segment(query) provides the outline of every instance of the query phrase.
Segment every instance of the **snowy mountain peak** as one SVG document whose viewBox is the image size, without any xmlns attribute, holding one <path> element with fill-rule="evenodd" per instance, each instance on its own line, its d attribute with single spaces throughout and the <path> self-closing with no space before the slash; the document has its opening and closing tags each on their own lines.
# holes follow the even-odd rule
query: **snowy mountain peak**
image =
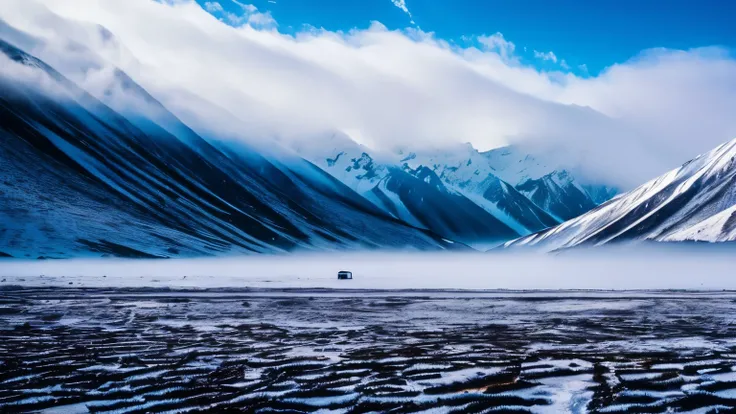
<svg viewBox="0 0 736 414">
<path fill-rule="evenodd" d="M 448 192 L 448 190 L 441 179 L 437 175 L 433 170 L 425 166 L 421 165 L 414 169 L 410 168 L 407 163 L 403 165 L 403 170 L 408 173 L 412 175 L 436 189 L 443 192 Z"/>
<path fill-rule="evenodd" d="M 310 145 L 307 149 L 296 146 L 298 152 L 306 156 L 326 171 L 360 193 L 377 206 L 393 216 L 416 226 L 430 229 L 442 235 L 469 243 L 497 240 L 510 231 L 517 234 L 528 234 L 557 224 L 568 218 L 593 208 L 596 204 L 576 182 L 569 172 L 550 168 L 529 154 L 523 154 L 516 148 L 504 148 L 490 155 L 478 152 L 469 142 L 432 148 L 397 148 L 391 153 L 382 154 L 379 162 L 367 148 L 342 137 L 337 142 L 333 136 L 327 146 Z M 493 164 L 495 154 L 519 158 Z M 470 219 L 450 209 L 472 211 L 476 218 Z M 489 223 L 500 223 L 492 226 L 474 224 L 478 218 Z M 535 175 L 524 174 L 531 169 L 535 169 Z M 485 227 L 486 234 L 476 232 Z M 513 162 L 513 169 L 506 165 Z M 527 182 L 531 178 L 538 182 Z"/>
</svg>

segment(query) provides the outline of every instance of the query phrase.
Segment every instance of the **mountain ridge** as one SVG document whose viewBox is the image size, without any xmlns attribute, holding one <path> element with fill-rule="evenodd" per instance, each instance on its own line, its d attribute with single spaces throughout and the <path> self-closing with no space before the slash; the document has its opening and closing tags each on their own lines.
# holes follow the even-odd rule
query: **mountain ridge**
<svg viewBox="0 0 736 414">
<path fill-rule="evenodd" d="M 44 160 L 50 157 L 95 184 L 89 187 L 125 200 L 132 209 L 144 210 L 150 219 L 167 228 L 173 224 L 191 234 L 185 243 L 205 243 L 186 254 L 228 254 L 233 245 L 237 251 L 270 252 L 310 249 L 364 247 L 457 248 L 466 243 L 484 249 L 562 222 L 564 206 L 578 207 L 571 214 L 597 204 L 567 171 L 559 172 L 537 162 L 530 154 L 524 155 L 524 166 L 550 175 L 521 174 L 489 163 L 498 152 L 480 153 L 468 144 L 449 150 L 377 154 L 336 133 L 323 144 L 306 141 L 296 146 L 275 141 L 272 150 L 265 144 L 241 141 L 210 131 L 210 137 L 189 126 L 128 75 L 74 41 L 74 58 L 83 59 L 85 70 L 94 70 L 97 77 L 93 95 L 43 61 L 4 41 L 3 54 L 38 69 L 53 80 L 51 87 L 60 89 L 65 102 L 39 92 L 6 83 L 3 89 L 17 88 L 18 94 L 6 102 L 4 115 L 10 125 L 26 122 L 27 130 L 15 129 L 3 138 L 24 139 L 26 133 L 44 141 Z M 70 244 L 102 249 L 105 243 L 119 245 L 118 250 L 167 257 L 167 248 L 140 244 L 135 248 L 98 237 L 79 237 Z M 69 69 L 68 59 L 53 57 L 54 49 L 2 22 L 2 32 L 46 53 Z M 8 154 L 4 162 L 21 171 L 24 167 Z M 520 156 L 518 151 L 503 149 L 505 155 Z M 15 153 L 29 151 L 15 143 Z M 15 229 L 15 238 L 22 238 L 22 230 Z M 378 230 L 397 227 L 384 235 Z M 50 125 L 57 129 L 51 131 L 38 125 Z M 525 188 L 539 178 L 534 189 Z M 223 109 L 225 117 L 238 118 Z M 166 246 L 177 238 L 166 237 Z M 187 250 L 171 246 L 172 252 Z M 46 248 L 40 255 L 50 255 Z"/>
<path fill-rule="evenodd" d="M 554 251 L 585 245 L 598 246 L 614 242 L 647 240 L 664 242 L 691 241 L 719 242 L 736 240 L 734 209 L 736 202 L 736 139 L 733 139 L 634 189 L 618 196 L 582 215 L 555 227 L 505 243 L 505 247 L 533 247 Z"/>
<path fill-rule="evenodd" d="M 62 97 L 48 95 L 44 90 L 3 77 L 0 81 L 4 92 L 0 107 L 2 122 L 2 155 L 0 161 L 8 175 L 0 188 L 5 195 L 0 216 L 4 224 L 3 238 L 4 252 L 11 256 L 68 257 L 105 254 L 142 257 L 156 257 L 286 251 L 297 249 L 344 249 L 352 247 L 434 249 L 459 248 L 460 244 L 447 242 L 428 231 L 414 228 L 392 218 L 366 203 L 344 185 L 313 168 L 313 176 L 302 175 L 298 181 L 290 181 L 299 173 L 276 175 L 281 169 L 255 153 L 249 153 L 251 163 L 237 163 L 182 124 L 178 125 L 188 136 L 183 140 L 152 120 L 145 121 L 145 130 L 139 129 L 140 119 L 129 120 L 87 93 L 46 64 L 6 42 L 0 40 L 2 55 L 49 78 Z M 43 215 L 33 212 L 43 205 Z M 329 185 L 333 194 L 323 195 Z M 47 199 L 47 194 L 54 194 L 53 203 Z M 271 177 L 262 173 L 268 166 Z"/>
<path fill-rule="evenodd" d="M 519 151 L 512 147 L 481 153 L 468 144 L 435 149 L 409 150 L 401 147 L 392 152 L 381 152 L 376 159 L 370 154 L 374 151 L 355 142 L 347 135 L 335 133 L 329 136 L 306 143 L 297 142 L 290 145 L 298 154 L 308 159 L 390 214 L 416 226 L 427 228 L 450 238 L 483 248 L 492 246 L 511 234 L 526 235 L 560 223 L 597 205 L 592 196 L 565 170 L 558 171 L 537 161 L 528 154 L 512 162 L 523 165 L 521 172 L 499 162 L 495 167 L 491 162 L 505 155 L 519 156 Z M 434 189 L 431 199 L 447 201 L 431 204 L 434 214 L 445 218 L 435 220 L 427 218 L 427 209 L 419 207 L 420 203 L 412 199 L 408 192 L 397 194 L 395 190 L 411 187 L 410 179 L 399 174 L 399 170 L 417 179 L 412 186 L 426 189 L 428 184 Z M 444 209 L 458 209 L 456 200 L 467 206 L 473 204 L 481 209 L 471 208 L 485 222 L 500 222 L 503 226 L 481 228 L 472 220 L 465 220 L 460 217 L 450 220 Z M 385 187 L 386 181 L 403 181 L 403 186 Z M 425 201 L 428 193 L 416 191 L 413 195 Z M 478 235 L 474 237 L 467 236 L 474 230 Z M 605 187 L 592 185 L 598 190 Z M 469 211 L 462 208 L 455 211 Z"/>
</svg>

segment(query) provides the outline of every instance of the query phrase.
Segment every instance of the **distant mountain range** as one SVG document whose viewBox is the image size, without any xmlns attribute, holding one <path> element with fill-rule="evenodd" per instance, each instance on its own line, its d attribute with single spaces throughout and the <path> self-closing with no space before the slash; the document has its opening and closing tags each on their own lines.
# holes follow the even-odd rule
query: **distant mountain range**
<svg viewBox="0 0 736 414">
<path fill-rule="evenodd" d="M 511 146 L 482 152 L 465 143 L 441 147 L 394 148 L 380 152 L 361 145 L 343 133 L 330 131 L 292 141 L 282 137 L 254 137 L 249 141 L 206 129 L 213 125 L 192 127 L 181 118 L 197 123 L 202 113 L 238 131 L 248 111 L 235 114 L 186 91 L 176 91 L 177 99 L 167 100 L 174 112 L 123 71 L 71 38 L 43 41 L 0 20 L 0 257 L 43 258 L 118 256 L 131 257 L 168 257 L 360 249 L 481 250 L 502 246 L 557 251 L 578 246 L 594 246 L 623 241 L 736 241 L 736 141 L 731 141 L 627 193 L 618 195 L 616 189 L 595 181 L 537 148 Z M 95 25 L 103 42 L 120 43 L 111 32 Z M 62 22 L 75 34 L 77 22 Z"/>
<path fill-rule="evenodd" d="M 736 241 L 736 138 L 627 193 L 620 195 L 585 214 L 557 226 L 507 243 L 506 247 L 532 247 L 550 251 L 557 251 L 577 246 L 598 246 L 615 242 L 648 240 L 663 242 L 697 241 L 704 242 L 721 242 Z"/>
<path fill-rule="evenodd" d="M 116 69 L 107 86 L 93 96 L 43 60 L 23 49 L 45 50 L 42 42 L 0 21 L 0 35 L 12 39 L 0 41 L 1 57 L 13 62 L 0 75 L 0 166 L 4 174 L 0 187 L 0 255 L 18 257 L 66 257 L 110 255 L 136 257 L 162 257 L 363 248 L 462 249 L 467 244 L 485 248 L 552 226 L 591 209 L 614 192 L 603 186 L 582 187 L 565 169 L 556 169 L 513 147 L 481 153 L 468 145 L 421 151 L 397 150 L 381 161 L 374 160 L 370 151 L 341 134 L 325 134 L 323 141 L 266 151 L 270 145 L 258 146 L 199 133 L 189 127 L 127 74 Z M 80 44 L 73 44 L 75 56 L 83 56 L 83 64 L 92 68 L 110 65 Z M 21 67 L 24 78 L 11 73 Z"/>
<path fill-rule="evenodd" d="M 505 247 L 533 247 L 549 251 L 632 240 L 721 242 L 736 240 L 736 190 L 734 185 L 736 141 L 729 142 L 632 191 L 617 196 L 614 188 L 588 181 L 542 155 L 514 146 L 481 152 L 467 144 L 435 148 L 399 148 L 378 153 L 339 133 L 326 133 L 315 139 L 287 142 L 263 142 L 260 146 L 191 129 L 127 74 L 115 69 L 106 86 L 92 95 L 43 60 L 26 52 L 23 47 L 35 49 L 41 41 L 0 22 L 0 35 L 14 41 L 0 40 L 0 91 L 0 247 L 0 256 L 40 258 L 112 256 L 165 257 L 285 252 L 299 250 L 404 249 L 432 250 Z M 84 65 L 109 65 L 88 50 Z M 85 46 L 74 44 L 75 57 Z"/>
<path fill-rule="evenodd" d="M 615 194 L 615 189 L 600 185 L 582 185 L 566 170 L 514 147 L 507 147 L 481 153 L 468 144 L 432 149 L 410 151 L 406 149 L 372 155 L 372 151 L 341 134 L 335 134 L 322 141 L 294 144 L 295 150 L 392 216 L 418 227 L 429 229 L 446 237 L 479 247 L 489 247 L 509 239 L 529 234 L 561 223 L 588 211 Z"/>
</svg>

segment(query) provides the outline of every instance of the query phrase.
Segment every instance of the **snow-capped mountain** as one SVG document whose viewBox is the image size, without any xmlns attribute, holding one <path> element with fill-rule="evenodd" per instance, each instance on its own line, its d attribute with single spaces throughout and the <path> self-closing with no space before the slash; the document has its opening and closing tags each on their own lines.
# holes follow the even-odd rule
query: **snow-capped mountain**
<svg viewBox="0 0 736 414">
<path fill-rule="evenodd" d="M 577 216 L 589 210 L 612 196 L 616 191 L 604 186 L 589 184 L 585 189 L 566 168 L 551 161 L 533 155 L 528 151 L 514 146 L 504 147 L 481 153 L 468 144 L 446 147 L 412 154 L 406 158 L 409 165 L 427 165 L 450 185 L 463 191 L 494 214 L 503 216 L 523 233 L 534 232 Z M 589 191 L 595 194 L 597 202 Z"/>
<path fill-rule="evenodd" d="M 326 139 L 309 141 L 308 145 L 302 143 L 292 144 L 296 151 L 319 166 L 391 215 L 412 224 L 479 247 L 492 245 L 510 234 L 526 235 L 555 225 L 595 207 L 599 203 L 564 169 L 557 170 L 548 163 L 544 163 L 514 147 L 509 147 L 484 153 L 479 152 L 469 144 L 417 150 L 402 148 L 390 153 L 376 153 L 374 158 L 371 150 L 340 134 L 334 134 Z M 591 185 L 599 197 L 604 193 L 601 186 Z"/>
<path fill-rule="evenodd" d="M 495 174 L 514 185 L 516 189 L 549 214 L 553 216 L 559 223 L 578 216 L 613 197 L 616 193 L 615 189 L 605 185 L 591 183 L 579 182 L 568 169 L 548 159 L 536 156 L 514 146 L 496 149 L 483 153 L 492 167 Z"/>
<path fill-rule="evenodd" d="M 370 150 L 341 134 L 334 134 L 318 142 L 310 141 L 308 145 L 301 143 L 292 144 L 296 151 L 357 192 L 375 205 L 394 217 L 421 228 L 428 229 L 447 238 L 477 245 L 494 245 L 522 234 L 480 206 L 460 191 L 448 185 L 431 169 L 420 166 L 413 168 L 397 162 L 396 154 L 377 154 L 375 158 L 369 154 Z"/>
<path fill-rule="evenodd" d="M 0 254 L 18 257 L 59 257 L 112 255 L 146 257 L 162 257 L 259 252 L 275 252 L 302 249 L 340 249 L 360 247 L 436 249 L 461 247 L 459 243 L 451 243 L 426 230 L 418 229 L 388 215 L 340 182 L 305 160 L 287 155 L 281 161 L 267 158 L 245 145 L 214 144 L 198 135 L 122 72 L 116 74 L 110 88 L 124 89 L 135 105 L 119 106 L 96 99 L 41 60 L 0 39 L 0 91 L 0 170 L 4 171 L 0 186 Z"/>
<path fill-rule="evenodd" d="M 412 171 L 425 169 L 434 173 L 443 183 L 471 200 L 492 215 L 498 218 L 520 234 L 526 234 L 560 223 L 524 196 L 510 184 L 499 177 L 485 156 L 468 144 L 454 146 L 411 152 L 400 150 L 398 154 L 402 156 L 399 162 L 405 170 Z"/>
<path fill-rule="evenodd" d="M 627 193 L 623 194 L 580 216 L 555 227 L 506 243 L 507 247 L 532 246 L 551 251 L 582 245 L 600 245 L 614 242 L 634 240 L 675 241 L 704 241 L 711 242 L 736 241 L 736 138 Z"/>
<path fill-rule="evenodd" d="M 114 68 L 82 44 L 72 41 L 67 56 L 0 21 L 3 55 L 20 64 L 26 77 L 24 83 L 9 75 L 2 78 L 2 165 L 9 179 L 0 184 L 0 191 L 13 196 L 2 201 L 0 220 L 7 224 L 0 236 L 9 241 L 4 254 L 59 257 L 101 253 L 134 256 L 165 256 L 361 247 L 461 248 L 451 240 L 486 248 L 552 226 L 597 204 L 573 178 L 529 156 L 510 147 L 500 152 L 480 153 L 468 145 L 411 152 L 376 153 L 339 134 L 287 150 L 279 145 L 231 140 L 205 129 L 193 130 L 125 73 Z M 26 48 L 37 51 L 67 71 L 63 74 L 22 50 Z M 52 194 L 60 203 L 42 202 L 43 193 Z M 225 109 L 212 108 L 216 113 L 233 118 Z M 44 205 L 47 213 L 34 215 L 38 205 Z M 74 82 L 85 83 L 87 91 Z"/>
</svg>

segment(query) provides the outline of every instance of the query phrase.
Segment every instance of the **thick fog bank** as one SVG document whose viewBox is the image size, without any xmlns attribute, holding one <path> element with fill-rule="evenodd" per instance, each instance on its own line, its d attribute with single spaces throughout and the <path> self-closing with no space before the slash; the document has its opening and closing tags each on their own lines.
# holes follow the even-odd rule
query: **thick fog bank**
<svg viewBox="0 0 736 414">
<path fill-rule="evenodd" d="M 679 246 L 674 248 L 638 247 L 580 251 L 554 255 L 546 254 L 504 252 L 496 253 L 403 253 L 332 253 L 226 258 L 154 260 L 131 260 L 109 259 L 28 261 L 0 260 L 0 285 L 98 287 L 145 287 L 204 288 L 213 287 L 397 289 L 706 289 L 736 289 L 736 256 L 730 248 L 706 249 L 695 246 Z M 335 276 L 340 269 L 354 272 L 354 280 L 340 282 Z"/>
</svg>

